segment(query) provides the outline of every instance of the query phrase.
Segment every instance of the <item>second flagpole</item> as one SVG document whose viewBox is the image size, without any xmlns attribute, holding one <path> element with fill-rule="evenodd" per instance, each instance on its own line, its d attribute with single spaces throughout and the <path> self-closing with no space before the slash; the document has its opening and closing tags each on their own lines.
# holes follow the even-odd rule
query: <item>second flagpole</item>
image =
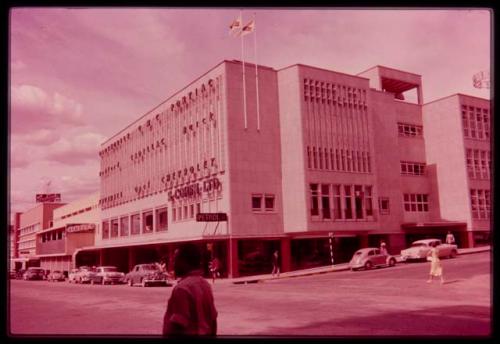
<svg viewBox="0 0 500 344">
<path fill-rule="evenodd" d="M 246 96 L 246 85 L 245 70 L 244 53 L 244 49 L 243 34 L 240 35 L 241 39 L 241 43 L 242 63 L 243 83 L 243 95 L 244 125 L 244 129 L 247 129 L 247 117 Z M 242 11 L 240 11 L 240 17 L 243 24 L 243 20 Z"/>
</svg>

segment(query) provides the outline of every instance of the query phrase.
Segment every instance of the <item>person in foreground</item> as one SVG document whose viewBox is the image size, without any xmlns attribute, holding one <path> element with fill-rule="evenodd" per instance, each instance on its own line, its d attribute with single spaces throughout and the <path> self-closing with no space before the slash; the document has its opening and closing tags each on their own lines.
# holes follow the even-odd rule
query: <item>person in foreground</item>
<svg viewBox="0 0 500 344">
<path fill-rule="evenodd" d="M 214 303 L 213 293 L 209 283 L 202 277 L 200 267 L 201 256 L 198 247 L 190 242 L 182 245 L 175 251 L 174 266 L 174 270 L 176 277 L 181 277 L 172 291 L 164 317 L 163 326 L 163 336 L 215 336 L 217 332 L 217 312 Z"/>
<path fill-rule="evenodd" d="M 439 253 L 438 251 L 436 242 L 434 242 L 433 244 L 432 242 L 432 247 L 428 254 L 427 259 L 431 262 L 431 266 L 429 276 L 429 280 L 428 278 L 427 283 L 431 283 L 434 276 L 436 277 L 440 277 L 441 281 L 441 284 L 444 284 L 443 271 L 441 263 L 439 257 Z"/>
</svg>

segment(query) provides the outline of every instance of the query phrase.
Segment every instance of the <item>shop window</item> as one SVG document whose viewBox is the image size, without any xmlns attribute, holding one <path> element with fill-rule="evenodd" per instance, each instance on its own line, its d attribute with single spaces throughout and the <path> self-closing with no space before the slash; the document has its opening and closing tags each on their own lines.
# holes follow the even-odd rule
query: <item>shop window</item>
<svg viewBox="0 0 500 344">
<path fill-rule="evenodd" d="M 103 221 L 102 224 L 102 239 L 108 239 L 109 237 L 109 221 Z"/>
<path fill-rule="evenodd" d="M 123 236 L 128 236 L 129 234 L 129 220 L 128 216 L 125 216 L 120 218 L 120 235 Z"/>
<path fill-rule="evenodd" d="M 251 202 L 252 200 L 252 211 L 257 212 L 262 210 L 262 195 L 252 195 Z"/>
<path fill-rule="evenodd" d="M 152 233 L 153 231 L 153 211 L 147 211 L 142 214 L 143 223 L 142 224 L 143 233 Z"/>
<path fill-rule="evenodd" d="M 134 235 L 140 234 L 140 224 L 141 226 L 140 216 L 139 214 L 135 214 L 131 216 L 131 234 Z"/>
<path fill-rule="evenodd" d="M 118 237 L 119 233 L 119 226 L 118 219 L 115 219 L 111 220 L 111 232 L 110 237 L 115 238 L 113 237 Z"/>
<path fill-rule="evenodd" d="M 168 228 L 168 210 L 165 206 L 165 208 L 157 209 L 156 212 L 156 231 L 166 231 Z"/>
</svg>

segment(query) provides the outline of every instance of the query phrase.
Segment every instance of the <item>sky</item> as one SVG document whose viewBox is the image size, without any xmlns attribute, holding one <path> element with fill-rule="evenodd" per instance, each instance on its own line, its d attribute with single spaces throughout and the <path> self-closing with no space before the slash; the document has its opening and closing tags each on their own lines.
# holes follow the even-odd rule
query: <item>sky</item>
<svg viewBox="0 0 500 344">
<path fill-rule="evenodd" d="M 36 193 L 61 193 L 63 202 L 70 202 L 99 191 L 99 150 L 101 143 L 223 60 L 241 59 L 241 40 L 229 35 L 229 24 L 240 14 L 238 8 L 14 8 L 10 12 L 10 44 L 9 179 L 11 212 L 28 210 L 34 206 Z M 244 37 L 245 60 L 278 69 L 299 63 L 355 75 L 375 65 L 382 65 L 422 75 L 424 103 L 459 92 L 490 99 L 489 90 L 473 88 L 472 77 L 475 73 L 489 70 L 491 60 L 491 13 L 486 9 L 341 9 L 243 8 L 243 22 L 247 22 L 256 14 L 255 32 Z M 252 35 L 256 35 L 258 51 L 255 55 Z"/>
</svg>

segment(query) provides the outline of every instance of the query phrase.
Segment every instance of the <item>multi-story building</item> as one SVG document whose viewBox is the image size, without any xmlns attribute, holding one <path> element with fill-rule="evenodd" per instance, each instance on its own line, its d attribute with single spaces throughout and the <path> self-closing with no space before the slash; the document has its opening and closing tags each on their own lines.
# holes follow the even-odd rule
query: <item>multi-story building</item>
<svg viewBox="0 0 500 344">
<path fill-rule="evenodd" d="M 45 229 L 36 233 L 36 255 L 40 262 L 40 267 L 50 271 L 57 270 L 63 271 L 67 274 L 73 267 L 84 265 L 95 265 L 94 255 L 82 254 L 78 255 L 78 261 L 76 257 L 81 248 L 93 248 L 96 228 L 100 222 L 99 193 L 96 193 L 69 203 L 54 210 L 52 225 Z"/>
<path fill-rule="evenodd" d="M 491 132 L 490 125 L 491 121 L 490 104 L 489 100 L 461 94 L 456 94 L 425 104 L 423 109 L 425 133 L 425 141 L 428 165 L 434 165 L 436 181 L 438 188 L 438 217 L 444 221 L 460 221 L 466 223 L 466 231 L 461 232 L 461 240 L 467 246 L 489 241 L 491 226 L 491 165 L 492 161 L 491 150 Z"/>
<path fill-rule="evenodd" d="M 54 210 L 64 205 L 64 203 L 39 203 L 34 207 L 19 215 L 19 227 L 17 237 L 17 257 L 13 259 L 14 263 L 21 269 L 25 269 L 30 266 L 39 266 L 40 262 L 38 257 L 36 255 L 36 237 L 37 233 L 51 226 L 53 217 Z"/>
<path fill-rule="evenodd" d="M 453 231 L 463 247 L 473 245 L 472 236 L 465 234 L 469 228 L 479 228 L 479 222 L 460 217 L 449 197 L 441 191 L 441 175 L 454 170 L 455 165 L 438 167 L 450 163 L 449 157 L 427 152 L 438 122 L 425 119 L 439 115 L 432 104 L 423 105 L 421 76 L 378 65 L 355 76 L 298 64 L 279 70 L 261 66 L 246 64 L 244 75 L 240 61 L 224 61 L 104 142 L 101 151 L 101 223 L 96 232 L 95 247 L 83 249 L 81 253 L 93 251 L 99 263 L 118 265 L 124 271 L 136 263 L 170 258 L 178 242 L 197 241 L 204 252 L 204 268 L 213 255 L 223 262 L 223 272 L 231 276 L 270 271 L 272 251 L 280 250 L 282 270 L 286 270 L 331 263 L 330 244 L 333 249 L 335 262 L 346 262 L 357 247 L 378 245 L 381 239 L 387 240 L 391 253 L 396 253 L 413 239 L 429 236 L 444 237 L 448 230 Z M 486 186 L 470 184 L 463 192 L 473 194 L 478 206 L 486 203 Z M 465 145 L 473 150 L 480 149 L 464 139 Z M 413 102 L 405 99 L 411 91 L 415 93 Z M 487 109 L 487 101 L 483 100 L 480 110 Z M 459 138 L 463 129 L 453 133 Z"/>
<path fill-rule="evenodd" d="M 19 212 L 14 213 L 13 224 L 9 225 L 9 256 L 10 270 L 12 271 L 21 269 L 21 261 L 16 265 L 15 259 L 17 259 L 19 254 L 18 249 L 18 239 L 19 233 L 20 219 L 21 213 Z"/>
</svg>

